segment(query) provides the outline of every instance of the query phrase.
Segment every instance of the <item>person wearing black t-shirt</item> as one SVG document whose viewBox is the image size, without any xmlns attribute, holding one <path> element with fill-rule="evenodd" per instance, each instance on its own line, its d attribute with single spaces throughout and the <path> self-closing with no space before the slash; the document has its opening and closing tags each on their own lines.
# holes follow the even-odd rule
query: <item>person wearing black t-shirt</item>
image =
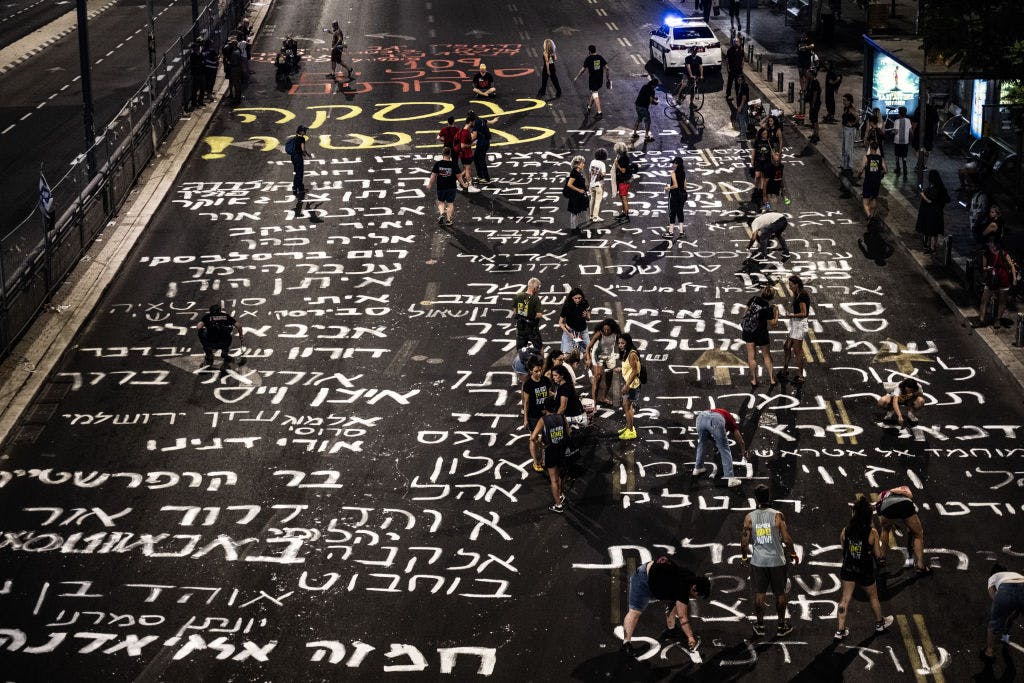
<svg viewBox="0 0 1024 683">
<path fill-rule="evenodd" d="M 685 69 L 687 76 L 687 80 L 680 82 L 679 89 L 676 94 L 676 100 L 681 102 L 688 92 L 690 95 L 690 105 L 693 106 L 693 97 L 695 90 L 694 86 L 703 80 L 704 74 L 702 59 L 697 52 L 697 48 L 690 48 L 688 56 L 684 60 Z"/>
<path fill-rule="evenodd" d="M 651 140 L 650 130 L 651 126 L 650 105 L 657 104 L 656 87 L 659 83 L 658 79 L 652 76 L 648 82 L 641 87 L 634 103 L 637 117 L 632 136 L 634 138 L 638 137 L 637 131 L 641 122 L 645 123 L 645 140 Z"/>
<path fill-rule="evenodd" d="M 804 288 L 802 279 L 795 275 L 791 275 L 788 280 L 788 288 L 792 296 L 792 313 L 786 316 L 789 322 L 789 332 L 784 347 L 784 365 L 779 377 L 788 377 L 788 368 L 791 358 L 795 359 L 796 374 L 792 381 L 794 385 L 799 386 L 804 382 L 804 366 L 805 360 L 803 348 L 804 338 L 808 330 L 808 318 L 810 314 L 811 301 L 809 295 Z"/>
<path fill-rule="evenodd" d="M 628 610 L 623 622 L 623 640 L 622 651 L 633 658 L 639 654 L 631 647 L 631 639 L 642 614 L 653 600 L 673 601 L 666 614 L 666 629 L 658 639 L 662 641 L 681 639 L 685 634 L 689 652 L 697 652 L 701 642 L 689 624 L 689 601 L 700 597 L 706 599 L 710 598 L 711 584 L 707 577 L 694 575 L 692 571 L 678 566 L 665 556 L 639 565 L 629 579 L 627 604 Z"/>
<path fill-rule="evenodd" d="M 205 354 L 205 366 L 213 365 L 215 351 L 220 350 L 225 369 L 230 362 L 231 358 L 229 352 L 232 340 L 232 334 L 237 331 L 240 342 L 243 337 L 242 329 L 233 317 L 224 312 L 220 304 L 214 304 L 209 307 L 209 312 L 202 317 L 196 328 L 200 340 Z"/>
<path fill-rule="evenodd" d="M 556 392 L 554 398 L 554 412 L 565 416 L 573 426 L 581 428 L 586 425 L 586 418 L 582 404 L 573 385 L 574 379 L 572 373 L 564 364 L 553 366 L 551 375 L 556 386 Z"/>
<path fill-rule="evenodd" d="M 531 425 L 536 425 L 546 412 L 545 408 L 549 399 L 553 399 L 555 391 L 553 382 L 543 375 L 543 364 L 537 360 L 533 360 L 527 365 L 528 376 L 522 385 L 521 394 L 523 409 L 523 427 L 529 429 Z M 533 460 L 533 467 L 535 471 L 542 472 L 543 468 L 536 444 L 531 439 L 530 446 L 530 453 Z"/>
<path fill-rule="evenodd" d="M 494 86 L 494 77 L 489 71 L 488 73 L 486 64 L 480 63 L 478 73 L 473 75 L 473 92 L 478 95 L 484 97 L 494 97 L 496 93 L 496 89 Z"/>
<path fill-rule="evenodd" d="M 584 71 L 588 71 L 589 81 L 590 98 L 585 112 L 589 114 L 592 106 L 596 107 L 595 121 L 603 117 L 599 95 L 600 88 L 604 83 L 610 90 L 611 86 L 608 64 L 604 57 L 598 54 L 595 46 L 591 44 L 588 48 L 588 56 L 584 59 L 583 64 L 573 80 L 577 80 Z"/>
<path fill-rule="evenodd" d="M 436 183 L 438 217 L 437 221 L 449 226 L 453 224 L 453 215 L 457 184 L 458 167 L 452 160 L 452 151 L 450 147 L 444 146 L 441 159 L 436 161 L 432 169 L 427 185 L 428 189 Z"/>
<path fill-rule="evenodd" d="M 750 383 L 752 387 L 758 386 L 758 370 L 756 356 L 757 348 L 762 351 L 766 374 L 772 387 L 776 385 L 770 351 L 770 340 L 769 325 L 774 325 L 777 321 L 777 310 L 771 301 L 774 297 L 774 289 L 770 286 L 764 286 L 758 295 L 748 301 L 747 310 L 743 317 L 741 337 L 746 346 L 748 367 L 750 374 Z"/>
<path fill-rule="evenodd" d="M 812 135 L 809 141 L 813 144 L 820 141 L 819 134 L 818 121 L 822 100 L 822 93 L 821 86 L 817 77 L 817 72 L 814 68 L 807 71 L 805 90 L 805 101 L 809 108 L 809 112 L 808 121 L 812 128 Z"/>
<path fill-rule="evenodd" d="M 562 331 L 561 349 L 563 353 L 572 353 L 586 348 L 589 343 L 589 336 L 587 325 L 590 318 L 590 307 L 581 288 L 575 287 L 569 291 L 561 309 L 558 323 Z"/>
<path fill-rule="evenodd" d="M 563 478 L 562 470 L 569 444 L 569 438 L 573 428 L 563 414 L 548 414 L 539 419 L 531 435 L 531 445 L 543 446 L 544 452 L 544 466 L 548 473 L 554 503 L 549 510 L 560 514 L 564 512 L 564 503 L 565 497 L 562 491 Z"/>
</svg>

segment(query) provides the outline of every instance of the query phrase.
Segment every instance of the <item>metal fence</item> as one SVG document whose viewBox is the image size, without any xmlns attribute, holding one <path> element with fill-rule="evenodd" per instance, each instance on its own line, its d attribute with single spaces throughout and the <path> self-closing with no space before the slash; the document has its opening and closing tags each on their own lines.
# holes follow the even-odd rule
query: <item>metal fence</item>
<svg viewBox="0 0 1024 683">
<path fill-rule="evenodd" d="M 244 16 L 249 0 L 212 0 L 189 29 L 178 37 L 159 59 L 143 85 L 99 134 L 91 151 L 95 156 L 96 176 L 89 177 L 87 155 L 83 154 L 74 161 L 69 172 L 51 185 L 54 219 L 47 230 L 40 212 L 35 210 L 0 240 L 0 359 L 7 357 L 14 346 L 81 258 L 87 249 L 124 203 L 138 178 L 181 117 L 190 111 L 194 84 L 189 67 L 189 52 L 194 41 L 210 38 L 218 50 Z"/>
</svg>

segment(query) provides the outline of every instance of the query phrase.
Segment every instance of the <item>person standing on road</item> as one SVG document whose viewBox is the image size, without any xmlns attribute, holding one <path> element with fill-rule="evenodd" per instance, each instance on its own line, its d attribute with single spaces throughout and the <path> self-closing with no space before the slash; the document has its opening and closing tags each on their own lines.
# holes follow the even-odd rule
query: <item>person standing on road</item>
<svg viewBox="0 0 1024 683">
<path fill-rule="evenodd" d="M 595 157 L 590 163 L 588 170 L 590 183 L 589 188 L 590 195 L 589 206 L 589 216 L 591 222 L 601 222 L 600 209 L 605 193 L 605 179 L 608 173 L 607 160 L 607 152 L 602 148 L 595 151 Z"/>
<path fill-rule="evenodd" d="M 842 71 L 831 62 L 826 62 L 825 89 L 825 98 L 826 116 L 822 122 L 832 124 L 836 123 L 835 115 L 836 111 L 836 94 L 842 83 L 843 79 Z"/>
<path fill-rule="evenodd" d="M 455 145 L 454 150 L 458 156 L 461 169 L 460 183 L 463 190 L 470 194 L 480 192 L 479 188 L 474 186 L 472 180 L 472 169 L 474 158 L 473 137 L 472 130 L 473 122 L 469 117 L 475 117 L 474 113 L 470 110 L 462 127 L 458 129 L 455 135 Z"/>
<path fill-rule="evenodd" d="M 773 175 L 772 155 L 774 150 L 770 130 L 766 126 L 758 129 L 751 151 L 751 165 L 754 178 L 753 205 L 759 210 L 765 200 L 765 192 L 767 184 L 767 179 Z"/>
<path fill-rule="evenodd" d="M 206 73 L 204 63 L 203 49 L 201 41 L 197 40 L 193 42 L 189 56 L 189 73 L 191 81 L 191 104 L 193 108 L 203 107 L 204 102 L 204 94 L 206 90 L 205 83 L 205 77 Z"/>
<path fill-rule="evenodd" d="M 596 329 L 586 350 L 584 357 L 592 372 L 591 387 L 591 395 L 596 403 L 609 407 L 613 405 L 608 397 L 613 384 L 614 370 L 618 365 L 618 358 L 617 339 L 621 331 L 616 321 L 612 319 L 605 319 Z M 603 381 L 603 392 L 600 391 Z"/>
<path fill-rule="evenodd" d="M 242 97 L 243 79 L 243 66 L 241 53 L 238 44 L 237 36 L 233 34 L 222 50 L 225 75 L 229 82 L 229 96 L 233 104 L 238 105 L 241 101 Z"/>
<path fill-rule="evenodd" d="M 563 95 L 558 78 L 556 66 L 557 56 L 555 44 L 551 39 L 544 39 L 542 51 L 543 49 L 542 82 L 537 97 L 542 99 L 546 97 L 549 79 L 555 90 L 555 97 L 559 98 Z"/>
<path fill-rule="evenodd" d="M 921 200 L 915 230 L 923 236 L 924 253 L 929 254 L 934 253 L 938 245 L 939 236 L 944 233 L 944 213 L 946 204 L 950 202 L 950 197 L 945 187 L 940 174 L 936 169 L 931 169 L 928 174 L 928 187 L 918 192 Z"/>
<path fill-rule="evenodd" d="M 741 30 L 740 9 L 740 0 L 727 0 L 728 9 L 730 24 L 730 32 L 738 32 Z"/>
<path fill-rule="evenodd" d="M 452 152 L 450 147 L 445 146 L 442 151 L 441 159 L 435 162 L 428 180 L 427 188 L 436 183 L 436 193 L 438 214 L 437 223 L 449 226 L 453 224 L 454 203 L 457 192 L 457 182 L 458 166 L 451 160 Z"/>
<path fill-rule="evenodd" d="M 796 376 L 792 378 L 792 382 L 796 387 L 804 384 L 804 338 L 808 330 L 808 321 L 811 305 L 810 297 L 804 288 L 802 279 L 796 275 L 791 275 L 788 279 L 788 288 L 792 297 L 792 312 L 787 316 L 789 323 L 789 331 L 784 347 L 784 365 L 779 377 L 787 377 L 790 360 L 795 359 Z"/>
<path fill-rule="evenodd" d="M 642 121 L 645 125 L 645 141 L 649 141 L 652 139 L 650 134 L 651 124 L 650 105 L 657 104 L 656 87 L 659 83 L 657 77 L 651 76 L 649 81 L 641 87 L 635 101 L 636 119 L 632 135 L 633 140 L 638 137 L 638 129 Z"/>
<path fill-rule="evenodd" d="M 749 86 L 744 74 L 742 72 L 737 76 L 736 83 L 736 110 L 737 123 L 740 136 L 741 146 L 745 146 L 748 135 L 748 120 Z"/>
<path fill-rule="evenodd" d="M 575 377 L 565 360 L 567 356 L 563 353 L 563 362 L 551 368 L 550 374 L 556 390 L 554 397 L 554 413 L 565 416 L 573 427 L 583 429 L 586 425 L 586 417 L 585 412 L 574 385 Z"/>
<path fill-rule="evenodd" d="M 918 422 L 915 412 L 919 412 L 925 406 L 925 398 L 919 384 L 916 380 L 908 378 L 900 382 L 892 392 L 879 397 L 877 402 L 879 407 L 887 409 L 887 413 L 883 417 L 884 422 L 895 419 L 900 426 L 904 426 L 905 418 L 913 424 Z"/>
<path fill-rule="evenodd" d="M 996 237 L 989 237 L 982 258 L 982 272 L 984 280 L 984 287 L 979 307 L 979 320 L 975 327 L 984 327 L 990 324 L 997 328 L 1000 324 L 1006 327 L 1012 327 L 1012 321 L 1004 316 L 1006 310 L 1008 293 L 1011 287 L 1017 280 L 1017 266 L 1006 250 L 1002 247 L 1002 240 Z M 988 309 L 993 296 L 998 296 L 993 319 L 989 322 Z"/>
<path fill-rule="evenodd" d="M 572 158 L 570 171 L 563 187 L 563 194 L 568 200 L 567 208 L 569 215 L 570 232 L 575 233 L 579 228 L 580 215 L 589 209 L 589 192 L 586 185 L 586 181 L 583 171 L 584 159 L 581 155 L 577 155 Z"/>
<path fill-rule="evenodd" d="M 850 521 L 841 532 L 840 537 L 843 553 L 843 560 L 840 571 L 842 594 L 837 611 L 837 627 L 834 637 L 834 641 L 841 642 L 849 635 L 849 629 L 845 626 L 848 614 L 848 610 L 855 588 L 859 586 L 867 593 L 872 611 L 875 617 L 875 634 L 885 634 L 895 619 L 890 615 L 883 617 L 878 597 L 876 581 L 876 563 L 883 555 L 883 550 L 879 541 L 879 536 L 872 523 L 873 514 L 871 505 L 867 498 L 859 496 L 854 505 Z"/>
<path fill-rule="evenodd" d="M 596 45 L 588 45 L 588 55 L 585 59 L 581 68 L 573 80 L 576 81 L 584 71 L 588 72 L 590 96 L 586 109 L 586 114 L 589 115 L 592 106 L 596 106 L 595 120 L 600 120 L 603 116 L 599 94 L 602 84 L 606 84 L 609 89 L 611 87 L 608 63 L 605 58 L 597 53 Z"/>
<path fill-rule="evenodd" d="M 336 80 L 338 67 L 344 67 L 347 72 L 347 81 L 353 81 L 353 68 L 348 64 L 343 61 L 343 52 L 345 47 L 343 31 L 340 28 L 338 21 L 333 21 L 332 26 L 331 65 L 331 78 Z"/>
<path fill-rule="evenodd" d="M 727 78 L 724 95 L 728 101 L 731 97 L 734 85 L 738 88 L 738 81 L 743 73 L 743 69 L 744 59 L 742 47 L 740 46 L 738 37 L 733 37 L 730 42 L 730 46 L 726 54 Z"/>
<path fill-rule="evenodd" d="M 295 134 L 289 137 L 285 144 L 285 151 L 289 154 L 293 167 L 293 181 L 292 190 L 293 194 L 299 201 L 303 200 L 305 195 L 304 178 L 304 158 L 311 156 L 305 149 L 307 127 L 299 125 Z"/>
<path fill-rule="evenodd" d="M 805 100 L 808 106 L 808 122 L 812 129 L 812 135 L 809 141 L 813 144 L 820 142 L 818 122 L 822 100 L 822 92 L 820 82 L 818 81 L 816 69 L 811 68 L 807 72 L 805 87 Z"/>
<path fill-rule="evenodd" d="M 987 584 L 988 594 L 992 600 L 992 604 L 986 638 L 986 645 L 981 654 L 982 661 L 994 662 L 996 642 L 1001 640 L 1004 644 L 1009 642 L 1008 634 L 1014 617 L 1024 614 L 1024 575 L 1016 572 L 1011 572 L 1001 565 L 993 564 Z"/>
<path fill-rule="evenodd" d="M 710 21 L 712 10 L 712 0 L 700 0 L 702 12 L 703 20 L 706 24 Z"/>
<path fill-rule="evenodd" d="M 536 358 L 528 363 L 526 368 L 528 375 L 521 386 L 521 393 L 523 420 L 523 427 L 527 429 L 536 424 L 544 416 L 549 400 L 552 400 L 555 392 L 553 382 L 543 375 L 543 364 Z M 533 469 L 538 472 L 544 472 L 539 444 L 530 439 L 530 454 L 533 461 Z"/>
<path fill-rule="evenodd" d="M 661 635 L 660 640 L 678 639 L 685 633 L 690 653 L 697 652 L 701 642 L 689 625 L 689 600 L 701 597 L 708 600 L 711 589 L 710 580 L 706 577 L 699 577 L 675 564 L 666 555 L 640 565 L 629 579 L 628 592 L 628 610 L 623 622 L 623 637 L 622 652 L 631 657 L 639 656 L 631 644 L 631 639 L 642 614 L 653 600 L 672 600 L 672 604 L 666 613 L 666 630 Z"/>
<path fill-rule="evenodd" d="M 573 287 L 567 295 L 560 311 L 558 324 L 562 331 L 561 343 L 560 347 L 563 353 L 571 353 L 577 350 L 582 357 L 589 345 L 589 335 L 587 327 L 590 317 L 590 306 L 585 297 L 583 291 L 580 287 Z"/>
<path fill-rule="evenodd" d="M 617 343 L 619 354 L 619 366 L 623 379 L 622 403 L 625 419 L 625 427 L 618 432 L 619 440 L 632 440 L 638 438 L 634 423 L 634 406 L 639 397 L 642 383 L 640 378 L 641 368 L 641 362 L 639 354 L 630 335 L 623 333 L 618 336 Z"/>
<path fill-rule="evenodd" d="M 746 347 L 751 387 L 758 387 L 758 370 L 756 356 L 757 349 L 762 352 L 766 372 L 771 388 L 776 385 L 770 351 L 770 340 L 769 325 L 773 326 L 777 323 L 778 311 L 771 303 L 775 293 L 771 286 L 765 285 L 758 294 L 749 300 L 741 324 L 741 338 Z M 784 215 L 776 214 L 784 219 Z"/>
<path fill-rule="evenodd" d="M 667 238 L 673 241 L 676 237 L 676 226 L 678 223 L 678 234 L 680 238 L 685 238 L 685 227 L 684 210 L 687 199 L 685 163 L 681 157 L 677 156 L 672 161 L 672 168 L 669 175 L 669 182 L 666 186 L 669 201 Z"/>
<path fill-rule="evenodd" d="M 907 107 L 901 106 L 898 111 L 898 116 L 893 125 L 894 140 L 895 174 L 898 178 L 900 174 L 900 168 L 902 163 L 902 174 L 905 181 L 908 174 L 907 160 L 910 143 L 912 125 L 910 120 L 907 116 Z"/>
<path fill-rule="evenodd" d="M 698 412 L 695 419 L 696 433 L 696 462 L 692 473 L 695 478 L 711 469 L 705 463 L 706 440 L 710 439 L 715 445 L 721 457 L 722 463 L 722 476 L 726 478 L 728 488 L 740 487 L 742 481 L 734 476 L 734 468 L 732 454 L 728 442 L 727 431 L 733 435 L 739 449 L 741 459 L 746 457 L 746 446 L 738 424 L 732 414 L 724 409 L 716 408 L 711 410 Z"/>
<path fill-rule="evenodd" d="M 787 612 L 788 593 L 786 589 L 788 561 L 798 564 L 799 559 L 783 513 L 771 507 L 770 489 L 762 483 L 754 487 L 754 498 L 758 508 L 745 515 L 741 539 L 741 565 L 749 565 L 751 569 L 751 583 L 755 594 L 754 611 L 756 622 L 752 629 L 755 637 L 765 637 L 764 617 L 767 593 L 770 588 L 775 597 L 778 617 L 776 637 L 783 637 L 794 631 Z"/>
<path fill-rule="evenodd" d="M 797 61 L 800 84 L 800 96 L 802 101 L 806 91 L 809 71 L 814 65 L 814 52 L 815 46 L 807 32 L 803 32 L 798 42 L 797 49 Z"/>
<path fill-rule="evenodd" d="M 919 108 L 915 113 L 923 123 L 921 127 L 920 136 L 920 146 L 918 150 L 917 162 L 915 167 L 917 171 L 922 171 L 926 169 L 930 152 L 934 144 L 934 140 L 937 132 L 938 120 L 938 109 L 934 104 L 929 103 L 924 106 Z M 924 111 L 922 115 L 922 108 Z"/>
<path fill-rule="evenodd" d="M 847 93 L 842 96 L 843 106 L 843 111 L 841 115 L 842 134 L 841 157 L 841 173 L 852 178 L 853 172 L 852 166 L 858 122 L 857 114 L 853 107 L 853 96 Z"/>
<path fill-rule="evenodd" d="M 628 149 L 624 143 L 615 143 L 616 158 L 613 167 L 613 178 L 622 207 L 622 210 L 618 217 L 619 221 L 629 222 L 630 218 L 629 213 L 628 195 L 634 170 L 634 166 L 629 154 Z"/>
<path fill-rule="evenodd" d="M 544 467 L 547 471 L 553 500 L 553 504 L 549 507 L 550 511 L 560 514 L 564 512 L 564 505 L 565 497 L 562 491 L 563 479 L 562 468 L 565 462 L 567 449 L 572 428 L 570 423 L 563 414 L 548 414 L 539 419 L 531 435 L 531 447 L 542 446 L 544 455 Z"/>
<path fill-rule="evenodd" d="M 473 159 L 477 175 L 477 182 L 485 185 L 491 182 L 488 166 L 488 152 L 492 136 L 488 121 L 472 112 L 468 112 L 466 120 L 472 119 L 471 133 L 474 149 Z"/>
<path fill-rule="evenodd" d="M 880 192 L 882 180 L 887 171 L 885 161 L 873 139 L 861 164 L 862 186 L 862 204 L 868 219 L 872 218 L 875 214 L 876 203 Z"/>
<path fill-rule="evenodd" d="M 472 79 L 473 83 L 473 92 L 479 96 L 489 98 L 494 97 L 496 93 L 496 89 L 494 85 L 494 77 L 492 73 L 488 72 L 486 63 L 480 63 L 478 73 L 474 74 Z"/>
<path fill-rule="evenodd" d="M 932 574 L 932 569 L 925 564 L 923 529 L 916 504 L 912 500 L 912 491 L 905 485 L 881 491 L 878 497 L 876 508 L 881 527 L 880 544 L 883 554 L 880 563 L 884 564 L 884 555 L 890 547 L 890 538 L 894 528 L 899 528 L 911 536 L 916 575 L 921 578 Z"/>
<path fill-rule="evenodd" d="M 243 338 L 243 331 L 234 318 L 223 311 L 220 304 L 212 304 L 207 312 L 196 326 L 197 333 L 201 342 L 205 356 L 205 366 L 212 366 L 214 362 L 214 353 L 220 349 L 224 369 L 228 366 L 231 360 L 229 353 L 232 340 L 232 334 L 237 333 L 240 344 Z M 239 364 L 245 364 L 243 359 Z"/>
<path fill-rule="evenodd" d="M 516 323 L 517 333 L 516 348 L 521 348 L 530 345 L 538 349 L 543 348 L 543 343 L 540 333 L 540 322 L 543 318 L 543 314 L 540 309 L 541 301 L 537 294 L 541 286 L 541 281 L 535 277 L 528 280 L 525 290 L 516 295 L 513 304 L 513 315 Z"/>
</svg>

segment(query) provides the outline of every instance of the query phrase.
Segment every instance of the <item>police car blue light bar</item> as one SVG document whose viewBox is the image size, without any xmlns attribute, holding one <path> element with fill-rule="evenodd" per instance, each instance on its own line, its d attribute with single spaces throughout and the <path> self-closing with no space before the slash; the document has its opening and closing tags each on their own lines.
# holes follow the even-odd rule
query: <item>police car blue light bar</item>
<svg viewBox="0 0 1024 683">
<path fill-rule="evenodd" d="M 663 21 L 665 25 L 671 27 L 682 26 L 684 22 L 683 18 L 680 15 L 670 14 L 665 16 Z"/>
</svg>

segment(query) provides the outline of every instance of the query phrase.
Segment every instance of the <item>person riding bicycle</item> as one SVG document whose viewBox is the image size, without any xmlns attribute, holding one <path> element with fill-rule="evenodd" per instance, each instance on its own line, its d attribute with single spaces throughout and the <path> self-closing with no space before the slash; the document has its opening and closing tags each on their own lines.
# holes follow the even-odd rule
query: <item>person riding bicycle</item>
<svg viewBox="0 0 1024 683">
<path fill-rule="evenodd" d="M 681 86 L 677 95 L 677 99 L 681 100 L 685 95 L 689 91 L 691 106 L 693 102 L 693 99 L 697 84 L 703 80 L 704 72 L 702 58 L 699 56 L 697 47 L 689 48 L 689 53 L 684 61 L 687 74 L 687 80 L 685 84 Z"/>
</svg>

